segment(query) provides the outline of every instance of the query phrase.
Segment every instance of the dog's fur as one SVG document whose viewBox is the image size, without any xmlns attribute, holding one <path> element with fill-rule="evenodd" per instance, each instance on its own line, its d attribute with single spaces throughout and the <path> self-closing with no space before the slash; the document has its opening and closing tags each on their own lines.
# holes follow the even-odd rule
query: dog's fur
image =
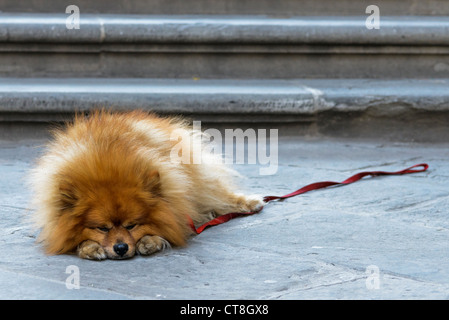
<svg viewBox="0 0 449 320">
<path fill-rule="evenodd" d="M 77 115 L 73 122 L 54 132 L 54 138 L 32 172 L 30 181 L 34 191 L 35 222 L 41 231 L 39 238 L 48 254 L 61 254 L 76 251 L 81 258 L 101 260 L 130 258 L 136 254 L 147 255 L 171 246 L 184 246 L 192 232 L 189 223 L 190 218 L 195 224 L 204 223 L 214 216 L 232 212 L 254 211 L 259 209 L 263 203 L 260 198 L 236 193 L 231 180 L 234 172 L 225 166 L 222 160 L 206 154 L 201 156 L 201 164 L 180 164 L 170 158 L 172 150 L 181 144 L 193 160 L 193 152 L 201 147 L 201 132 L 193 132 L 187 122 L 178 118 L 163 118 L 141 111 L 114 113 L 102 110 L 94 112 L 89 116 Z M 174 136 L 189 138 L 175 141 L 170 137 Z"/>
</svg>

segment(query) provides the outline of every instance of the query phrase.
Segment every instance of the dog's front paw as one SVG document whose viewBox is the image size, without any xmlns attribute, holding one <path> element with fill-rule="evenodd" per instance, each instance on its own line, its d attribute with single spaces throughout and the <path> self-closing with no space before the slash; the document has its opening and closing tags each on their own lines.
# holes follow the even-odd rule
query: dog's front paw
<svg viewBox="0 0 449 320">
<path fill-rule="evenodd" d="M 156 252 L 171 248 L 171 247 L 170 243 L 166 240 L 158 236 L 154 236 L 146 235 L 139 240 L 136 246 L 137 252 L 142 255 L 150 255 Z"/>
<path fill-rule="evenodd" d="M 86 240 L 79 245 L 77 249 L 77 253 L 80 258 L 92 260 L 103 260 L 107 258 L 106 252 L 100 244 L 94 241 L 90 240 Z"/>
</svg>

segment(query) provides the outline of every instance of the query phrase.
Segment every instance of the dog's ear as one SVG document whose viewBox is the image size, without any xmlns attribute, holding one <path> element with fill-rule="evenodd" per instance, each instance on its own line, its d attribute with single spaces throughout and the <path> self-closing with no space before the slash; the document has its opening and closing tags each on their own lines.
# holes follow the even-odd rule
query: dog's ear
<svg viewBox="0 0 449 320">
<path fill-rule="evenodd" d="M 66 181 L 62 181 L 59 186 L 59 193 L 60 197 L 59 197 L 61 209 L 64 210 L 69 209 L 73 209 L 77 203 L 78 199 L 75 193 L 75 189 L 73 185 L 70 182 Z"/>
<path fill-rule="evenodd" d="M 144 184 L 145 189 L 153 194 L 157 195 L 161 195 L 161 188 L 160 175 L 158 171 L 156 170 L 152 170 L 146 175 L 145 179 Z"/>
</svg>

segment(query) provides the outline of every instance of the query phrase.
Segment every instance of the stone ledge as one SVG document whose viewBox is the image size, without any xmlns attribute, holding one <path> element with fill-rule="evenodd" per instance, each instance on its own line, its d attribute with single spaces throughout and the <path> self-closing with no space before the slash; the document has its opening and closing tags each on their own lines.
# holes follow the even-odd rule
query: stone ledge
<svg viewBox="0 0 449 320">
<path fill-rule="evenodd" d="M 367 6 L 372 3 L 366 0 L 339 0 L 337 6 L 334 0 L 300 0 L 278 0 L 274 2 L 270 0 L 132 0 L 119 0 L 111 1 L 99 0 L 95 1 L 87 0 L 77 0 L 76 4 L 82 13 L 141 14 L 266 14 L 282 16 L 302 15 L 306 16 L 327 15 L 359 15 L 364 13 Z M 405 0 L 378 0 L 374 3 L 379 6 L 382 14 L 395 15 L 449 15 L 449 10 L 446 0 L 431 0 L 427 1 Z M 61 4 L 61 0 L 2 0 L 1 10 L 5 12 L 33 12 L 62 13 L 68 4 Z"/>
<path fill-rule="evenodd" d="M 0 42 L 7 43 L 25 42 L 38 43 L 165 43 L 230 43 L 263 44 L 267 43 L 278 44 L 333 44 L 346 45 L 350 44 L 397 45 L 449 45 L 449 17 L 415 16 L 411 17 L 389 16 L 382 17 L 380 30 L 368 30 L 365 25 L 366 16 L 334 17 L 309 17 L 275 18 L 264 16 L 168 16 L 146 15 L 120 15 L 106 14 L 102 15 L 84 14 L 80 15 L 80 29 L 66 29 L 67 14 L 44 14 L 2 13 L 0 17 Z"/>
<path fill-rule="evenodd" d="M 449 79 L 423 80 L 316 79 L 274 80 L 184 80 L 162 79 L 132 79 L 74 78 L 60 79 L 26 78 L 0 78 L 0 119 L 7 120 L 3 115 L 12 114 L 18 116 L 41 115 L 41 120 L 49 120 L 44 116 L 59 113 L 72 113 L 76 111 L 88 111 L 93 108 L 108 107 L 118 110 L 126 110 L 139 108 L 164 113 L 222 115 L 244 115 L 248 116 L 267 115 L 271 117 L 312 116 L 327 112 L 338 113 L 361 112 L 377 117 L 399 117 L 412 112 L 449 112 Z"/>
</svg>

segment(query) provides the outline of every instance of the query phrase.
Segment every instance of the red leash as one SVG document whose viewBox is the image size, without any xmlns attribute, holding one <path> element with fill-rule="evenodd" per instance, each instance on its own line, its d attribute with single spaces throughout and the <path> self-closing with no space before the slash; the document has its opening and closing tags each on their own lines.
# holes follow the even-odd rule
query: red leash
<svg viewBox="0 0 449 320">
<path fill-rule="evenodd" d="M 376 177 L 374 176 L 395 175 L 399 175 L 423 172 L 428 169 L 429 165 L 424 163 L 422 164 L 418 164 L 403 170 L 395 172 L 375 171 L 360 172 L 341 182 L 326 181 L 309 184 L 293 192 L 283 196 L 265 196 L 263 200 L 266 203 L 276 200 L 282 200 L 302 194 L 311 191 L 339 185 L 345 185 L 353 183 L 367 176 Z M 196 234 L 200 234 L 202 232 L 208 227 L 224 223 L 234 218 L 245 215 L 251 215 L 260 212 L 263 208 L 263 206 L 260 210 L 252 212 L 230 213 L 219 216 L 204 224 L 196 228 L 190 219 L 190 225 L 192 229 Z M 421 167 L 423 169 L 414 169 Z"/>
</svg>

